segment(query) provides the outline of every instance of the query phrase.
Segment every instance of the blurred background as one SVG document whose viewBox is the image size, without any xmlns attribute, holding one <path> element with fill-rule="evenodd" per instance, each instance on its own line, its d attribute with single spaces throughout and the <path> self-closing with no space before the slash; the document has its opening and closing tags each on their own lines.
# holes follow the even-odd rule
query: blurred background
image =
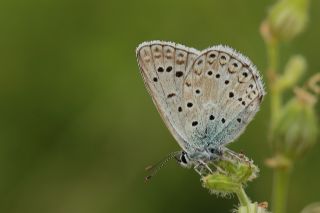
<svg viewBox="0 0 320 213">
<path fill-rule="evenodd" d="M 89 1 L 61 0 L 1 0 L 0 5 L 0 204 L 0 213 L 74 213 L 135 212 L 229 212 L 238 202 L 235 197 L 224 199 L 211 195 L 200 185 L 199 176 L 192 170 L 183 169 L 173 161 L 149 183 L 144 183 L 145 167 L 161 159 L 168 153 L 180 149 L 164 125 L 145 88 L 136 63 L 135 48 L 141 42 L 156 39 L 174 41 L 199 49 L 218 44 L 227 44 L 248 56 L 257 66 L 264 76 L 267 62 L 264 43 L 259 33 L 259 27 L 273 1 L 239 0 L 222 1 L 214 0 L 189 1 L 185 0 L 139 1 L 93 0 Z M 242 136 L 230 146 L 234 150 L 243 152 L 254 160 L 261 170 L 260 177 L 248 185 L 247 193 L 255 201 L 270 201 L 272 180 L 271 171 L 264 164 L 264 159 L 270 156 L 267 140 L 267 132 L 269 125 L 269 99 L 267 95 L 260 111 Z M 320 200 L 319 168 L 320 154 L 320 143 L 297 164 L 291 180 L 288 212 L 298 212 L 308 203 Z M 305 78 L 320 70 L 319 53 L 320 39 L 320 1 L 312 1 L 309 24 L 305 32 L 291 43 L 283 46 L 281 62 L 291 53 L 302 53 L 308 61 L 308 71 Z"/>
</svg>

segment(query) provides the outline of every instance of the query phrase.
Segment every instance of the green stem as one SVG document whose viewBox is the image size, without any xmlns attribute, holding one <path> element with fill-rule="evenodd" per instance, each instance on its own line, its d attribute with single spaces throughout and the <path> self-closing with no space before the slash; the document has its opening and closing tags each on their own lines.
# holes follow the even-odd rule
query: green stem
<svg viewBox="0 0 320 213">
<path fill-rule="evenodd" d="M 286 211 L 286 207 L 288 190 L 290 173 L 289 169 L 282 169 L 278 168 L 274 170 L 273 190 L 272 199 L 272 205 L 273 213 L 285 213 Z"/>
<path fill-rule="evenodd" d="M 278 43 L 277 41 L 273 41 L 267 44 L 268 57 L 269 67 L 269 72 L 274 72 L 276 74 L 278 67 Z"/>
<path fill-rule="evenodd" d="M 279 51 L 278 43 L 277 41 L 273 41 L 267 44 L 268 61 L 269 63 L 268 73 L 270 89 L 271 97 L 271 131 L 272 131 L 276 122 L 280 115 L 281 106 L 282 102 L 281 97 L 281 92 L 277 87 L 277 78 Z"/>
<path fill-rule="evenodd" d="M 277 41 L 273 41 L 267 44 L 268 60 L 269 65 L 268 72 L 269 82 L 270 88 L 271 106 L 270 111 L 271 109 L 271 135 L 273 135 L 275 126 L 278 120 L 281 115 L 282 99 L 282 92 L 277 85 L 278 78 L 279 74 L 278 72 L 279 48 Z M 287 195 L 289 183 L 289 169 L 279 168 L 274 168 L 274 176 L 272 194 L 272 199 L 273 213 L 285 213 L 286 209 Z"/>
<path fill-rule="evenodd" d="M 240 187 L 240 188 L 236 193 L 237 196 L 239 200 L 241 206 L 249 206 L 251 202 L 249 198 L 245 192 L 243 188 L 244 187 Z"/>
</svg>

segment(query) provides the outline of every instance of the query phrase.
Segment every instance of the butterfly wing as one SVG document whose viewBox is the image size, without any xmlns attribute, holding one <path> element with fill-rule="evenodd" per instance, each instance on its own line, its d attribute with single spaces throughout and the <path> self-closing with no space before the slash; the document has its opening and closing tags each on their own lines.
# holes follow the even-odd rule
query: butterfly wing
<svg viewBox="0 0 320 213">
<path fill-rule="evenodd" d="M 182 148 L 186 150 L 190 146 L 187 139 L 187 134 L 185 131 L 184 108 L 181 104 L 183 101 L 183 88 L 184 80 L 191 68 L 194 61 L 200 52 L 192 48 L 185 47 L 185 46 L 169 42 L 155 41 L 145 42 L 139 45 L 136 51 L 137 59 L 144 82 L 149 93 L 167 127 Z"/>
<path fill-rule="evenodd" d="M 183 96 L 185 116 L 185 131 L 190 133 L 186 139 L 193 142 L 194 147 L 202 148 L 211 146 L 216 147 L 224 145 L 233 141 L 242 133 L 249 122 L 251 121 L 258 110 L 263 97 L 265 93 L 260 75 L 249 59 L 236 52 L 230 48 L 222 46 L 215 46 L 204 50 L 195 61 L 185 80 L 183 88 Z"/>
</svg>

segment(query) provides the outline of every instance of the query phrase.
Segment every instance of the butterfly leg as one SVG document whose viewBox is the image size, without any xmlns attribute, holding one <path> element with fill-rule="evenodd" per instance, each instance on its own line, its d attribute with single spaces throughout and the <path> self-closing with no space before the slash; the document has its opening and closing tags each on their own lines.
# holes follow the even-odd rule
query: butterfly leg
<svg viewBox="0 0 320 213">
<path fill-rule="evenodd" d="M 194 167 L 195 171 L 201 176 L 206 176 L 204 175 L 212 174 L 213 172 L 211 168 L 204 162 L 200 160 L 199 160 L 197 164 Z"/>
<path fill-rule="evenodd" d="M 225 175 L 227 175 L 227 173 L 220 167 L 214 163 L 211 164 L 216 168 L 216 170 L 220 173 L 221 173 Z"/>
<path fill-rule="evenodd" d="M 210 173 L 214 173 L 213 172 L 209 166 L 204 162 L 201 160 L 199 160 L 199 163 L 205 167 Z"/>
<path fill-rule="evenodd" d="M 235 152 L 227 148 L 223 148 L 225 149 L 224 152 L 228 153 L 230 156 L 239 161 L 243 161 L 243 155 Z"/>
<path fill-rule="evenodd" d="M 199 163 L 194 166 L 195 171 L 201 176 L 205 176 L 213 172 L 211 170 L 206 164 L 203 164 L 199 162 Z"/>
<path fill-rule="evenodd" d="M 205 175 L 203 171 L 203 168 L 201 164 L 198 164 L 194 166 L 194 170 L 201 176 L 204 176 Z"/>
</svg>

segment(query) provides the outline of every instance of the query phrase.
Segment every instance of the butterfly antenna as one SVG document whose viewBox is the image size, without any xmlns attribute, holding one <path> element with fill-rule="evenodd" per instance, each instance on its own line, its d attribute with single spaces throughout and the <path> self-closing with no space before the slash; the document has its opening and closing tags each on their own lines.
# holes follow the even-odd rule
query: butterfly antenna
<svg viewBox="0 0 320 213">
<path fill-rule="evenodd" d="M 146 171 L 150 171 L 150 175 L 146 176 L 145 179 L 146 182 L 150 180 L 152 177 L 156 175 L 158 171 L 166 165 L 167 165 L 167 164 L 170 160 L 174 158 L 182 152 L 180 151 L 175 151 L 177 152 L 170 153 L 167 157 L 155 164 L 147 167 L 145 169 Z"/>
</svg>

